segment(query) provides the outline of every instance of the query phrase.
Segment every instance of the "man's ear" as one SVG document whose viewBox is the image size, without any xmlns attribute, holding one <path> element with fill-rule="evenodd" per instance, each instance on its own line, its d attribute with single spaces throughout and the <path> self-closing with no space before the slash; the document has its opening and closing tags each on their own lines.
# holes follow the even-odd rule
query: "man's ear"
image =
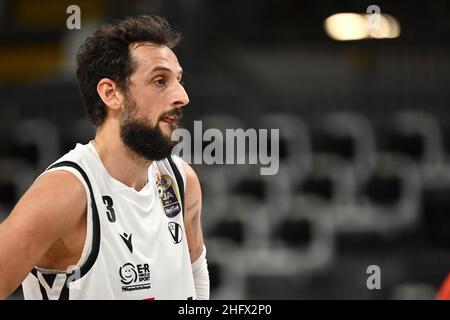
<svg viewBox="0 0 450 320">
<path fill-rule="evenodd" d="M 97 87 L 97 91 L 104 104 L 109 108 L 113 110 L 118 110 L 122 107 L 123 103 L 123 94 L 122 94 L 114 81 L 108 78 L 103 78 L 98 82 Z"/>
</svg>

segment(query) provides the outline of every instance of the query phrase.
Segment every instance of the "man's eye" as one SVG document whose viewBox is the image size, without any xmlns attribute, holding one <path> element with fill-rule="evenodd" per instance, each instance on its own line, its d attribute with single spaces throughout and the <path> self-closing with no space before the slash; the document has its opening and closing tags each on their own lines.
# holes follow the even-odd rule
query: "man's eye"
<svg viewBox="0 0 450 320">
<path fill-rule="evenodd" d="M 166 80 L 164 78 L 160 78 L 155 80 L 155 84 L 159 87 L 162 87 L 166 85 Z"/>
</svg>

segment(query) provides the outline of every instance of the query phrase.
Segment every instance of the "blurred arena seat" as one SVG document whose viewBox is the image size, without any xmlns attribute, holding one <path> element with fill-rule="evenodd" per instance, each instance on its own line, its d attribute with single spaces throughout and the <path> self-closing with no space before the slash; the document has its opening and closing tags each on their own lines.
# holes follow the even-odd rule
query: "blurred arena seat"
<svg viewBox="0 0 450 320">
<path fill-rule="evenodd" d="M 392 159 L 391 155 L 379 156 L 377 166 L 370 172 L 366 180 L 359 181 L 355 202 L 349 206 L 337 206 L 336 208 L 341 212 L 338 216 L 337 224 L 339 230 L 347 232 L 359 232 L 363 231 L 368 233 L 389 234 L 394 232 L 400 232 L 405 228 L 412 228 L 418 221 L 418 208 L 421 200 L 420 195 L 421 180 L 417 171 L 400 161 L 396 161 Z"/>
<path fill-rule="evenodd" d="M 421 230 L 424 236 L 424 240 L 434 247 L 439 247 L 450 248 L 450 240 L 448 236 L 448 226 L 450 223 L 450 199 L 449 195 L 450 189 L 450 167 L 445 170 L 441 170 L 435 178 L 429 180 L 422 190 L 422 201 L 419 208 L 422 222 L 420 230 Z"/>
<path fill-rule="evenodd" d="M 318 122 L 320 139 L 314 147 L 314 152 L 319 153 L 333 153 L 343 158 L 352 163 L 356 167 L 361 164 L 368 166 L 373 165 L 375 160 L 374 156 L 376 147 L 374 134 L 371 122 L 363 114 L 354 112 L 342 112 L 337 112 L 325 113 Z"/>
<path fill-rule="evenodd" d="M 304 120 L 292 113 L 277 113 L 273 112 L 262 115 L 257 122 L 258 127 L 269 130 L 274 128 L 279 129 L 279 152 L 280 160 L 279 170 L 276 175 L 268 176 L 260 176 L 264 182 L 267 195 L 267 206 L 271 207 L 273 211 L 283 212 L 287 212 L 290 206 L 291 197 L 294 192 L 294 188 L 307 177 L 311 169 L 312 154 L 311 149 L 311 139 L 308 125 Z M 282 218 L 281 214 L 273 216 L 272 221 L 275 223 Z M 271 141 L 267 142 L 270 146 Z"/>
<path fill-rule="evenodd" d="M 58 128 L 50 121 L 43 119 L 28 119 L 19 123 L 15 129 L 15 144 L 20 145 L 30 145 L 34 147 L 37 153 L 37 157 L 35 165 L 38 172 L 46 169 L 51 163 L 57 159 L 60 153 L 60 141 Z"/>
<path fill-rule="evenodd" d="M 415 162 L 420 162 L 420 168 L 425 168 L 431 165 L 441 165 L 444 159 L 442 132 L 441 132 L 439 123 L 433 115 L 424 111 L 404 111 L 395 113 L 392 118 L 385 122 L 385 130 L 380 130 L 380 150 L 399 155 Z"/>
</svg>

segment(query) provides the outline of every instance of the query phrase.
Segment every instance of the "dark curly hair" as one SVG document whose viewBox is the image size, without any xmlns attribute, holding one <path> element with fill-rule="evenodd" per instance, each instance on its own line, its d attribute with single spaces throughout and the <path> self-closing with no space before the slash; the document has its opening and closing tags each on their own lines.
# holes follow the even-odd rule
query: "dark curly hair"
<svg viewBox="0 0 450 320">
<path fill-rule="evenodd" d="M 136 65 L 130 54 L 130 45 L 143 42 L 150 42 L 159 45 L 164 45 L 172 49 L 177 45 L 180 39 L 180 34 L 174 30 L 164 18 L 152 15 L 148 16 L 129 17 L 112 25 L 106 25 L 99 28 L 92 36 L 88 37 L 84 43 L 80 48 L 77 55 L 77 76 L 82 99 L 91 122 L 97 127 L 103 123 L 106 116 L 106 108 L 97 91 L 97 84 L 103 78 L 108 78 L 114 81 L 122 92 L 127 92 L 130 76 L 134 72 Z"/>
</svg>

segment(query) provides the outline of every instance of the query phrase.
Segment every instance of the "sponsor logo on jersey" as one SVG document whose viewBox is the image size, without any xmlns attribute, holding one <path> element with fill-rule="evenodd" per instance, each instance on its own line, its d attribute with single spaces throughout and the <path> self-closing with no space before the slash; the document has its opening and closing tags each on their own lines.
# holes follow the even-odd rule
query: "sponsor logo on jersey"
<svg viewBox="0 0 450 320">
<path fill-rule="evenodd" d="M 183 233 L 182 227 L 177 223 L 173 222 L 169 222 L 168 224 L 168 228 L 173 241 L 176 244 L 180 243 L 182 241 Z"/>
<path fill-rule="evenodd" d="M 124 232 L 123 234 L 120 234 L 121 237 L 124 242 L 132 254 L 133 250 L 132 240 L 132 236 L 131 232 L 128 236 L 128 234 Z"/>
<path fill-rule="evenodd" d="M 150 273 L 149 264 L 146 263 L 140 264 L 125 263 L 124 265 L 119 268 L 119 272 L 120 280 L 123 285 L 122 287 L 122 291 L 131 291 L 147 289 L 151 288 L 150 277 Z"/>
<path fill-rule="evenodd" d="M 176 186 L 174 185 L 171 177 L 167 175 L 162 175 L 159 181 L 157 179 L 157 188 L 160 200 L 163 207 L 165 213 L 167 217 L 172 218 L 178 215 L 181 211 L 181 207 Z"/>
</svg>

